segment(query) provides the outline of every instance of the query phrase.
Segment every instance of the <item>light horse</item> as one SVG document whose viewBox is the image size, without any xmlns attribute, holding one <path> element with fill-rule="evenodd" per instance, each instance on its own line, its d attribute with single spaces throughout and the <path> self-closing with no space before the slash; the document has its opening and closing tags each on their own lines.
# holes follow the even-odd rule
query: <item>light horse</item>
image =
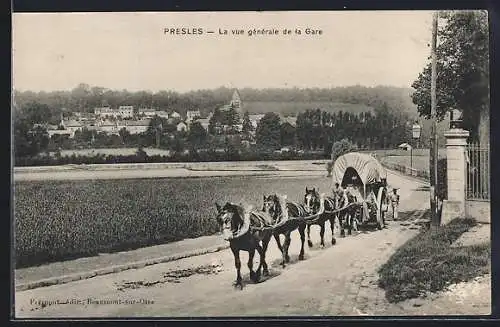
<svg viewBox="0 0 500 327">
<path fill-rule="evenodd" d="M 234 256 L 237 276 L 233 286 L 243 288 L 241 273 L 241 262 L 239 253 L 241 250 L 249 252 L 248 266 L 250 273 L 250 279 L 254 282 L 259 282 L 261 274 L 261 269 L 263 269 L 263 276 L 269 275 L 268 267 L 265 258 L 266 252 L 272 235 L 272 229 L 263 228 L 257 229 L 250 228 L 253 226 L 261 227 L 272 222 L 266 220 L 265 216 L 245 208 L 241 205 L 228 202 L 222 207 L 216 203 L 217 211 L 217 221 L 221 228 L 224 236 L 229 241 L 231 250 Z M 260 258 L 257 270 L 253 272 L 253 260 L 256 250 L 259 254 Z"/>
<path fill-rule="evenodd" d="M 334 245 L 336 244 L 336 240 L 334 236 L 334 229 L 335 223 L 336 213 L 329 213 L 337 208 L 337 207 L 335 198 L 327 196 L 325 196 L 324 201 L 324 210 L 329 212 L 325 212 L 320 215 L 318 219 L 314 224 L 320 226 L 321 247 L 325 246 L 324 242 L 325 224 L 328 219 L 330 222 L 330 226 L 332 234 L 331 244 Z M 306 188 L 304 199 L 305 208 L 308 213 L 314 213 L 318 211 L 320 207 L 320 196 L 318 192 L 315 188 L 310 189 Z M 311 225 L 309 223 L 307 226 L 307 232 L 308 246 L 311 247 L 313 246 L 310 235 L 310 229 Z"/>
<path fill-rule="evenodd" d="M 262 210 L 272 216 L 274 221 L 276 222 L 285 217 L 285 219 L 291 217 L 305 217 L 307 214 L 303 205 L 295 202 L 287 201 L 285 196 L 279 196 L 274 194 L 267 196 L 263 195 L 263 208 Z M 275 228 L 273 234 L 278 247 L 282 254 L 282 260 L 281 264 L 283 268 L 290 260 L 288 251 L 291 241 L 291 232 L 297 229 L 299 230 L 301 241 L 301 248 L 299 256 L 299 260 L 304 260 L 304 254 L 305 232 L 306 224 L 303 222 L 295 221 L 291 221 L 281 228 Z M 283 245 L 281 245 L 280 236 L 282 233 L 285 237 Z"/>
</svg>

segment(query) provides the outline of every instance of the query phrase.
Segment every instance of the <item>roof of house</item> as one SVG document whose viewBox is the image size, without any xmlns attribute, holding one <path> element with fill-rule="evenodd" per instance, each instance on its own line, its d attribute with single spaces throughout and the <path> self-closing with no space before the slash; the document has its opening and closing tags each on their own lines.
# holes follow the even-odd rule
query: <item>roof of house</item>
<svg viewBox="0 0 500 327">
<path fill-rule="evenodd" d="M 252 120 L 259 120 L 263 118 L 265 114 L 249 114 L 249 119 Z"/>
<path fill-rule="evenodd" d="M 154 109 L 146 108 L 142 108 L 137 110 L 140 112 L 156 112 L 156 110 Z"/>
<path fill-rule="evenodd" d="M 285 117 L 283 118 L 283 122 L 286 122 L 295 127 L 296 125 L 297 117 L 293 117 L 289 116 L 290 117 Z"/>
<path fill-rule="evenodd" d="M 101 122 L 100 125 L 101 126 L 116 126 L 116 122 L 111 121 L 107 120 L 105 120 Z"/>
<path fill-rule="evenodd" d="M 79 122 L 75 120 L 70 120 L 66 121 L 63 121 L 64 126 L 67 127 L 82 127 L 83 125 Z"/>
<path fill-rule="evenodd" d="M 126 110 L 133 109 L 133 106 L 123 105 L 125 106 L 119 106 L 119 108 L 117 109 L 121 110 L 128 109 Z"/>
<path fill-rule="evenodd" d="M 57 130 L 48 130 L 48 133 L 51 134 L 71 134 L 71 131 L 67 130 L 59 130 L 55 129 Z"/>
<path fill-rule="evenodd" d="M 151 120 L 149 119 L 145 119 L 141 120 L 124 120 L 119 122 L 118 125 L 123 126 L 149 126 Z"/>
</svg>

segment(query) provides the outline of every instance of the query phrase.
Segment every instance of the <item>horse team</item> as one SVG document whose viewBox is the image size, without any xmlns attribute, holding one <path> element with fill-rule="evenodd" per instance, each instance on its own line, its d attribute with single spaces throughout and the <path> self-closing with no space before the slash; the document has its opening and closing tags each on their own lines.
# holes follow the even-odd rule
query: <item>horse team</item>
<svg viewBox="0 0 500 327">
<path fill-rule="evenodd" d="M 304 247 L 307 228 L 307 236 L 308 246 L 312 248 L 313 244 L 310 235 L 310 228 L 312 224 L 320 226 L 321 247 L 325 246 L 324 237 L 326 220 L 330 222 L 332 234 L 331 245 L 337 242 L 334 236 L 335 223 L 337 219 L 341 232 L 341 237 L 345 237 L 345 229 L 351 234 L 354 224 L 356 214 L 354 206 L 349 206 L 350 198 L 335 195 L 321 197 L 317 189 L 310 189 L 306 188 L 303 203 L 286 200 L 286 196 L 273 195 L 263 196 L 263 205 L 261 211 L 251 211 L 250 216 L 250 225 L 247 231 L 240 235 L 229 239 L 230 248 L 234 256 L 237 275 L 234 286 L 243 288 L 241 273 L 240 251 L 247 251 L 249 254 L 248 267 L 250 271 L 250 279 L 254 282 L 259 282 L 262 273 L 265 277 L 269 275 L 268 265 L 265 260 L 266 252 L 270 241 L 273 236 L 282 255 L 281 265 L 284 267 L 290 260 L 288 252 L 291 241 L 291 233 L 296 230 L 300 232 L 301 248 L 298 260 L 304 260 Z M 243 206 L 229 202 L 222 206 L 216 203 L 217 211 L 217 220 L 223 232 L 230 233 L 241 229 L 245 222 Z M 258 227 L 266 223 L 270 225 L 274 224 L 285 216 L 290 217 L 304 218 L 318 213 L 321 205 L 323 200 L 324 211 L 310 223 L 300 219 L 295 219 L 279 228 L 268 228 Z M 258 268 L 253 272 L 253 261 L 256 250 L 260 257 Z M 281 245 L 280 235 L 284 235 L 284 241 Z"/>
</svg>

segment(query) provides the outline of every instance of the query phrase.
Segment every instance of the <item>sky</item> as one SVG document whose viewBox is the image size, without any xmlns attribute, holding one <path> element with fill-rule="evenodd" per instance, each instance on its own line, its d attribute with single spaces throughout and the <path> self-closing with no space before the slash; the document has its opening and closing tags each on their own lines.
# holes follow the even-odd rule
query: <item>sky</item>
<svg viewBox="0 0 500 327">
<path fill-rule="evenodd" d="M 330 87 L 354 85 L 374 86 L 383 85 L 410 87 L 428 61 L 430 50 L 432 11 L 335 11 L 319 12 L 215 12 L 161 13 L 14 13 L 13 18 L 13 87 L 17 90 L 48 91 L 72 89 L 81 83 L 113 89 L 126 89 L 130 91 L 146 90 L 150 91 L 171 90 L 182 92 L 198 89 L 211 89 L 223 86 L 234 88 L 300 87 Z M 202 35 L 177 35 L 163 32 L 172 28 L 203 29 Z M 279 35 L 248 35 L 248 29 L 279 29 Z M 306 28 L 321 30 L 322 34 L 305 34 Z M 232 29 L 244 29 L 244 35 L 231 35 Z M 219 29 L 228 31 L 229 35 L 219 35 Z M 289 29 L 293 33 L 283 35 L 283 29 Z M 295 34 L 295 29 L 301 29 L 302 35 Z"/>
</svg>

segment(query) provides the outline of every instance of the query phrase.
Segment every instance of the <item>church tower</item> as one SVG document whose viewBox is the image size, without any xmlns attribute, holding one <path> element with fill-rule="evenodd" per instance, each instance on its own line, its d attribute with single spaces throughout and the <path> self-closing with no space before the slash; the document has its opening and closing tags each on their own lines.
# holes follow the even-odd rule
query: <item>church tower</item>
<svg viewBox="0 0 500 327">
<path fill-rule="evenodd" d="M 233 92 L 232 99 L 230 105 L 234 107 L 236 110 L 236 111 L 241 113 L 242 111 L 242 103 L 240 95 L 237 89 L 235 89 L 234 94 Z"/>
</svg>

